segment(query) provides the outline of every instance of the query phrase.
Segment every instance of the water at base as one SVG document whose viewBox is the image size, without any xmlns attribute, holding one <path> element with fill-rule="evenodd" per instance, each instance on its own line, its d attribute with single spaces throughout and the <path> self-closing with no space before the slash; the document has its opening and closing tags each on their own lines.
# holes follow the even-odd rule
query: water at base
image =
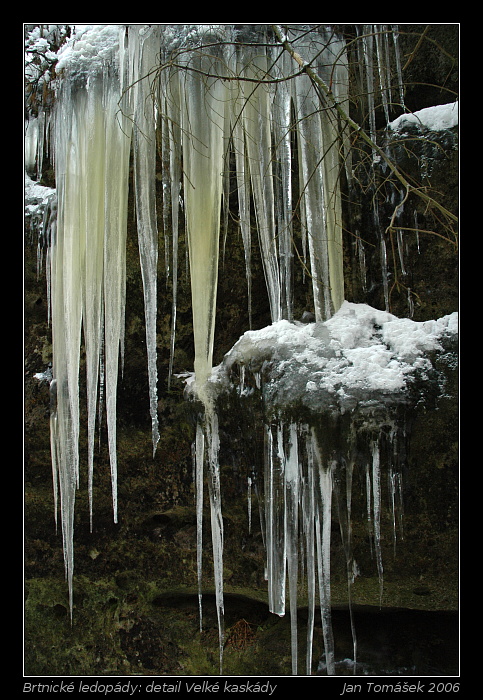
<svg viewBox="0 0 483 700">
<path fill-rule="evenodd" d="M 358 662 L 354 662 L 350 646 L 349 610 L 345 609 L 334 609 L 332 613 L 336 651 L 334 667 L 336 676 L 450 676 L 458 674 L 459 640 L 457 611 L 432 611 L 408 609 L 383 609 L 368 607 L 357 608 L 353 611 L 358 638 Z M 315 675 L 328 675 L 325 657 L 321 657 Z"/>
</svg>

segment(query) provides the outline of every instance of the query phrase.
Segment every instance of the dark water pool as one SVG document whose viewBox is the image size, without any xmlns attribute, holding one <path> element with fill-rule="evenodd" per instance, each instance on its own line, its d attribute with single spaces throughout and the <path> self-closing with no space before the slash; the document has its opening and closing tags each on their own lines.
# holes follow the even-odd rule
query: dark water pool
<svg viewBox="0 0 483 700">
<path fill-rule="evenodd" d="M 431 611 L 400 609 L 382 609 L 371 607 L 356 607 L 353 611 L 353 616 L 357 642 L 357 663 L 354 665 L 354 654 L 349 613 L 348 609 L 333 609 L 332 614 L 337 675 L 420 676 L 453 676 L 459 673 L 459 617 L 456 611 Z M 318 670 L 318 675 L 326 675 L 325 661 L 322 657 Z"/>
<path fill-rule="evenodd" d="M 459 616 L 457 611 L 431 611 L 360 606 L 353 607 L 353 617 L 357 641 L 357 655 L 355 664 L 349 609 L 345 606 L 332 608 L 332 616 L 337 676 L 456 676 L 459 671 Z M 290 675 L 290 614 L 281 618 L 270 613 L 266 603 L 241 595 L 226 593 L 225 598 L 225 627 L 227 635 L 225 673 L 229 675 L 240 669 L 242 675 Z M 189 613 L 196 635 L 198 628 L 198 600 L 196 595 L 161 594 L 152 602 L 161 612 L 166 610 Z M 244 665 L 229 670 L 230 633 L 241 620 L 246 621 L 253 631 L 253 637 L 243 651 Z M 215 659 L 218 636 L 214 594 L 206 592 L 203 597 L 205 644 L 207 644 L 207 632 L 212 632 L 212 654 Z M 316 609 L 312 673 L 321 676 L 326 675 L 320 612 Z M 299 674 L 304 675 L 308 609 L 301 606 L 298 610 Z"/>
</svg>

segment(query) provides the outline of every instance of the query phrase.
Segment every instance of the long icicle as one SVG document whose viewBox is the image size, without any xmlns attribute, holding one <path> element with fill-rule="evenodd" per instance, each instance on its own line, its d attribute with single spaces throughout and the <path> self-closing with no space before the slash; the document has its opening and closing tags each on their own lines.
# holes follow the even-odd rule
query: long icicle
<svg viewBox="0 0 483 700">
<path fill-rule="evenodd" d="M 179 93 L 182 103 L 181 110 L 184 186 L 190 267 L 195 355 L 194 367 L 196 392 L 204 407 L 204 425 L 207 441 L 209 471 L 208 475 L 216 600 L 219 634 L 220 673 L 223 662 L 224 617 L 223 588 L 223 524 L 221 510 L 221 494 L 218 455 L 218 419 L 207 390 L 206 385 L 212 366 L 218 271 L 220 214 L 223 189 L 223 169 L 226 89 L 222 81 L 211 78 L 201 78 L 200 74 L 216 73 L 219 69 L 219 57 L 215 54 L 195 52 L 187 57 L 187 68 L 196 68 L 179 73 L 180 82 Z"/>
<path fill-rule="evenodd" d="M 127 224 L 128 182 L 130 152 L 131 122 L 123 114 L 119 114 L 119 95 L 112 91 L 109 95 L 109 112 L 112 116 L 109 123 L 106 142 L 106 161 L 117 175 L 114 179 L 106 175 L 105 193 L 106 227 L 104 254 L 105 367 L 106 407 L 113 501 L 114 521 L 117 522 L 117 485 L 116 420 L 117 385 L 120 360 L 123 356 L 126 291 L 126 246 Z"/>
<path fill-rule="evenodd" d="M 156 129 L 154 109 L 154 99 L 149 73 L 156 64 L 159 47 L 159 28 L 134 26 L 130 28 L 130 46 L 133 54 L 131 58 L 133 64 L 135 81 L 133 85 L 134 119 L 133 144 L 134 162 L 134 180 L 138 237 L 144 298 L 150 405 L 152 428 L 153 457 L 159 440 L 159 430 L 157 410 L 157 356 L 156 337 L 158 238 L 155 195 L 156 151 Z"/>
<path fill-rule="evenodd" d="M 307 648 L 306 655 L 306 673 L 309 677 L 312 673 L 313 637 L 315 618 L 316 582 L 315 551 L 315 498 L 314 475 L 315 475 L 313 451 L 307 427 L 305 429 L 305 438 L 307 458 L 306 459 L 306 471 L 304 474 L 304 486 L 302 508 L 304 532 L 306 545 L 306 573 L 308 597 Z"/>
<path fill-rule="evenodd" d="M 312 429 L 312 447 L 317 478 L 315 484 L 317 496 L 316 501 L 316 516 L 315 531 L 316 537 L 320 603 L 327 672 L 328 675 L 335 675 L 334 645 L 331 615 L 330 556 L 331 531 L 332 493 L 332 474 L 335 464 L 330 460 L 324 460 L 315 431 Z"/>
<path fill-rule="evenodd" d="M 261 82 L 253 88 L 253 82 L 241 83 L 241 89 L 243 97 L 242 122 L 245 135 L 250 178 L 266 284 L 269 297 L 272 322 L 277 321 L 282 318 L 280 276 L 277 239 L 275 225 L 274 196 L 271 157 L 271 98 L 267 87 L 262 83 L 267 74 L 268 66 L 267 57 L 260 50 L 244 48 L 241 52 L 240 61 L 242 69 L 242 76 L 251 81 L 258 78 Z"/>
<path fill-rule="evenodd" d="M 197 568 L 198 590 L 199 615 L 200 633 L 202 630 L 202 579 L 203 539 L 203 479 L 204 471 L 203 466 L 205 450 L 205 446 L 204 433 L 201 424 L 198 422 L 196 430 L 194 462 L 195 472 L 196 502 L 197 534 Z"/>
<path fill-rule="evenodd" d="M 92 475 L 93 443 L 103 323 L 105 333 L 107 412 L 114 520 L 117 516 L 116 402 L 119 357 L 122 343 L 125 295 L 125 246 L 130 138 L 121 128 L 117 119 L 120 95 L 119 77 L 114 69 L 102 75 L 94 75 L 82 85 L 65 77 L 56 106 L 54 125 L 54 143 L 58 204 L 58 218 L 50 256 L 50 266 L 53 354 L 52 411 L 52 446 L 54 479 L 58 479 L 66 577 L 68 581 L 71 616 L 73 605 L 72 587 L 74 562 L 73 551 L 73 535 L 75 492 L 79 484 L 79 373 L 81 330 L 83 324 L 86 343 L 88 406 L 88 447 L 90 508 L 92 512 Z M 107 165 L 116 172 L 117 178 L 107 177 Z"/>
<path fill-rule="evenodd" d="M 378 441 L 375 439 L 372 444 L 372 480 L 373 512 L 374 543 L 379 581 L 380 595 L 380 604 L 382 607 L 383 585 L 383 568 L 381 546 L 381 533 L 380 529 L 381 515 L 381 497 L 380 474 L 380 447 Z"/>
<path fill-rule="evenodd" d="M 285 470 L 286 514 L 286 531 L 287 565 L 289 585 L 291 634 L 292 675 L 298 675 L 298 648 L 297 601 L 298 575 L 298 561 L 299 555 L 298 550 L 299 490 L 299 466 L 297 426 L 291 422 L 288 431 Z"/>
</svg>

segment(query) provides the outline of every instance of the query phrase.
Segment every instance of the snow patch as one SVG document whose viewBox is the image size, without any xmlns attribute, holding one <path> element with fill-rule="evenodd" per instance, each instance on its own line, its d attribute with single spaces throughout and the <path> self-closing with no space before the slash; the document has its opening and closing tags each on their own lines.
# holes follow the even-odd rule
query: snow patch
<svg viewBox="0 0 483 700">
<path fill-rule="evenodd" d="M 103 68 L 107 62 L 117 62 L 117 52 L 119 40 L 120 25 L 79 25 L 75 35 L 58 51 L 58 62 L 55 69 L 58 74 L 63 70 L 86 74 L 94 74 Z"/>
<path fill-rule="evenodd" d="M 313 411 L 336 408 L 342 412 L 380 400 L 400 399 L 407 387 L 409 378 L 418 370 L 432 368 L 426 353 L 443 349 L 441 341 L 444 334 L 456 335 L 458 331 L 458 312 L 453 313 L 435 321 L 416 322 L 409 319 L 400 319 L 389 313 L 375 309 L 365 304 L 357 304 L 345 301 L 339 311 L 327 322 L 306 324 L 282 320 L 260 330 L 246 332 L 226 355 L 222 363 L 215 367 L 210 378 L 210 386 L 215 394 L 231 390 L 235 366 L 245 367 L 253 373 L 264 372 L 264 398 L 271 405 L 281 408 L 299 403 Z"/>
<path fill-rule="evenodd" d="M 30 212 L 32 208 L 36 208 L 47 203 L 50 197 L 55 194 L 55 189 L 43 186 L 32 180 L 26 172 L 25 175 L 25 204 Z"/>
<path fill-rule="evenodd" d="M 458 106 L 458 101 L 452 103 L 430 107 L 420 110 L 410 114 L 404 114 L 389 124 L 389 128 L 393 131 L 400 132 L 408 127 L 414 125 L 422 129 L 427 129 L 431 131 L 441 131 L 453 128 L 458 126 L 459 113 Z"/>
</svg>

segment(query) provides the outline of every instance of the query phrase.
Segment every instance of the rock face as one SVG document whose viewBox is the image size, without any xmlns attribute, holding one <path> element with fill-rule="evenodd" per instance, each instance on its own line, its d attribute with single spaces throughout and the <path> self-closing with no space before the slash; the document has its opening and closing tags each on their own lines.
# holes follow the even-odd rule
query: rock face
<svg viewBox="0 0 483 700">
<path fill-rule="evenodd" d="M 82 474 L 75 515 L 75 550 L 74 625 L 70 624 L 60 532 L 55 528 L 50 454 L 48 373 L 52 338 L 48 321 L 45 264 L 38 256 L 39 219 L 27 209 L 25 256 L 25 546 L 26 599 L 25 670 L 30 675 L 208 675 L 218 674 L 218 640 L 212 592 L 213 576 L 208 507 L 205 512 L 203 574 L 205 594 L 203 632 L 199 633 L 196 562 L 196 516 L 194 504 L 192 447 L 196 426 L 196 405 L 186 399 L 184 379 L 174 376 L 167 388 L 170 351 L 171 279 L 165 275 L 163 241 L 160 245 L 158 295 L 158 353 L 160 442 L 154 460 L 152 454 L 142 287 L 132 200 L 128 234 L 125 360 L 118 396 L 119 524 L 113 524 L 105 424 L 101 423 L 94 484 L 94 528 L 90 533 L 86 475 Z M 438 619 L 439 639 L 453 636 L 458 597 L 458 376 L 456 365 L 457 341 L 453 334 L 438 351 L 430 352 L 431 371 L 418 377 L 420 396 L 405 416 L 406 433 L 397 453 L 403 466 L 397 529 L 392 521 L 389 485 L 382 488 L 381 554 L 384 567 L 384 591 L 381 599 L 373 542 L 367 532 L 364 473 L 355 475 L 352 546 L 358 569 L 352 588 L 353 605 L 403 609 L 448 615 Z M 452 221 L 442 220 L 417 197 L 404 201 L 404 191 L 389 181 L 382 162 L 362 181 L 365 156 L 353 168 L 360 181 L 347 184 L 344 246 L 346 299 L 418 324 L 450 316 L 458 307 L 458 260 Z M 276 618 L 268 613 L 264 537 L 255 485 L 246 482 L 254 464 L 263 472 L 263 426 L 254 419 L 251 439 L 240 430 L 236 404 L 228 402 L 220 416 L 226 606 L 225 673 L 290 675 L 290 627 L 286 618 Z M 379 130 L 379 142 L 393 152 L 407 178 L 433 190 L 451 213 L 458 213 L 458 127 L 430 130 L 412 122 L 402 129 Z M 236 224 L 229 225 L 219 275 L 214 365 L 218 365 L 247 329 L 249 318 L 243 246 Z M 408 84 L 440 84 L 454 91 L 457 70 L 448 57 L 457 53 L 456 25 L 404 25 L 401 35 Z M 175 375 L 193 370 L 193 353 L 190 295 L 184 235 L 181 231 Z M 342 617 L 348 599 L 346 561 L 339 516 L 334 508 L 331 545 L 332 604 Z M 252 327 L 259 330 L 270 325 L 270 312 L 258 248 L 252 247 Z M 417 673 L 435 673 L 434 640 L 398 659 L 399 666 L 418 666 Z M 446 95 L 407 86 L 406 104 L 413 111 L 452 101 Z M 296 278 L 295 318 L 311 311 L 301 270 Z M 456 656 L 447 644 L 436 669 L 443 676 L 455 671 Z M 382 647 L 387 644 L 388 627 L 373 617 L 366 627 L 379 630 Z M 335 622 L 336 648 L 347 656 L 343 625 Z M 306 610 L 303 585 L 300 594 L 300 635 L 305 636 Z M 322 631 L 315 630 L 314 659 L 323 652 Z M 46 192 L 30 190 L 35 212 Z M 48 160 L 44 161 L 44 184 L 54 185 Z M 81 434 L 81 460 L 86 458 L 87 434 Z M 372 663 L 377 651 L 369 645 L 366 659 Z M 82 364 L 80 394 L 86 391 Z M 385 273 L 380 265 L 384 249 L 387 263 Z M 378 220 L 374 218 L 374 197 L 378 200 Z"/>
</svg>

